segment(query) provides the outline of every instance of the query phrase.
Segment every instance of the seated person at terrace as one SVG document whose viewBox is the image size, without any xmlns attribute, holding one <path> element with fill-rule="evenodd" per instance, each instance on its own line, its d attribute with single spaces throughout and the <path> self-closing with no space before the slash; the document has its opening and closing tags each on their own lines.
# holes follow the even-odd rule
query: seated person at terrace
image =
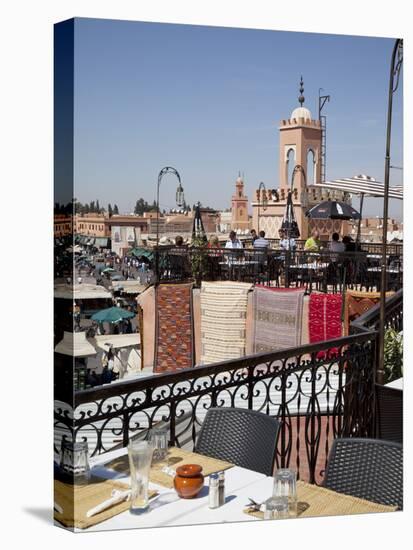
<svg viewBox="0 0 413 550">
<path fill-rule="evenodd" d="M 343 237 L 342 242 L 344 244 L 346 253 L 347 252 L 355 252 L 356 250 L 356 244 L 352 238 L 352 237 L 347 235 Z"/>
<path fill-rule="evenodd" d="M 313 230 L 310 237 L 306 240 L 304 247 L 305 251 L 313 252 L 317 252 L 320 250 L 321 246 L 321 242 L 319 239 L 319 233 L 317 230 Z"/>
<path fill-rule="evenodd" d="M 281 249 L 284 250 L 295 250 L 296 248 L 296 242 L 294 238 L 292 237 L 288 238 L 287 232 L 280 228 L 279 233 L 279 240 L 280 238 L 279 244 Z"/>
<path fill-rule="evenodd" d="M 332 234 L 332 239 L 329 243 L 328 247 L 330 251 L 335 252 L 344 252 L 346 248 L 345 243 L 339 241 L 339 234 L 335 232 L 335 233 Z"/>
<path fill-rule="evenodd" d="M 225 246 L 226 249 L 242 249 L 243 247 L 241 242 L 237 237 L 235 231 L 231 231 L 229 235 L 229 238 Z"/>
<path fill-rule="evenodd" d="M 220 248 L 219 240 L 217 235 L 214 234 L 210 236 L 207 246 L 207 248 Z"/>
<path fill-rule="evenodd" d="M 265 248 L 265 249 L 269 248 L 270 244 L 268 240 L 266 239 L 265 238 L 265 231 L 260 231 L 259 233 L 259 237 L 254 241 L 253 246 L 255 248 Z"/>
<path fill-rule="evenodd" d="M 258 238 L 258 236 L 255 229 L 251 229 L 250 233 L 252 240 L 252 244 L 254 244 L 254 243 Z"/>
<path fill-rule="evenodd" d="M 181 235 L 177 235 L 175 238 L 175 246 L 184 246 L 184 241 L 182 236 Z"/>
</svg>

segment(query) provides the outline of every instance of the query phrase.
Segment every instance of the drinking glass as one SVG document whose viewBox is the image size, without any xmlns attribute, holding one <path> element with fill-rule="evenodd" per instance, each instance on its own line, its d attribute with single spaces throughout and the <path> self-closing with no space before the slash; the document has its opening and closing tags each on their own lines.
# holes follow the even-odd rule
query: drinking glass
<svg viewBox="0 0 413 550">
<path fill-rule="evenodd" d="M 296 472 L 291 469 L 278 469 L 275 474 L 274 479 L 273 497 L 286 497 L 288 500 L 288 509 L 290 517 L 295 517 L 297 514 L 297 503 L 296 480 Z"/>
<path fill-rule="evenodd" d="M 264 504 L 264 519 L 285 519 L 289 517 L 289 503 L 287 497 L 277 497 L 273 496 L 266 500 Z"/>
<path fill-rule="evenodd" d="M 165 473 L 169 473 L 168 448 L 168 436 L 169 432 L 167 427 L 157 427 L 150 430 L 149 437 L 149 443 L 153 449 L 153 455 L 152 464 L 155 469 L 159 469 L 165 472 Z"/>
<path fill-rule="evenodd" d="M 149 477 L 149 473 L 151 465 L 153 450 L 152 446 L 146 441 L 139 441 L 137 442 L 131 442 L 128 446 L 128 451 L 130 468 L 131 488 L 131 498 L 130 511 L 134 514 L 139 514 L 147 510 L 149 503 L 148 493 Z"/>
</svg>

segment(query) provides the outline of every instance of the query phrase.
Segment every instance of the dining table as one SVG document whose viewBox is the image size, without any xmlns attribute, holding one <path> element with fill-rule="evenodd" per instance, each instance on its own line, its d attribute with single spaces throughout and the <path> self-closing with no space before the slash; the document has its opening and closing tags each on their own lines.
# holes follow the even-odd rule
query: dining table
<svg viewBox="0 0 413 550">
<path fill-rule="evenodd" d="M 225 504 L 212 510 L 209 506 L 209 475 L 205 476 L 205 483 L 199 494 L 195 498 L 189 499 L 180 498 L 173 487 L 173 476 L 170 483 L 164 484 L 149 482 L 149 489 L 152 495 L 147 511 L 137 516 L 131 513 L 127 501 L 121 506 L 120 512 L 85 528 L 73 527 L 74 532 L 84 532 L 174 526 L 195 525 L 249 521 L 260 521 L 264 514 L 248 507 L 250 499 L 261 504 L 272 495 L 274 478 L 252 470 L 227 463 L 225 471 Z M 394 511 L 396 507 L 386 506 L 334 492 L 299 480 L 297 484 L 298 508 L 298 518 L 332 515 L 387 512 Z M 123 471 L 119 468 L 113 469 L 112 464 L 120 463 L 127 464 L 127 450 L 123 448 L 90 459 L 91 474 L 96 478 L 130 486 L 130 480 L 128 468 Z M 201 463 L 210 458 L 183 450 L 177 450 L 181 455 L 190 457 L 191 461 Z M 55 511 L 55 522 L 60 526 L 59 513 Z M 58 498 L 55 485 L 55 503 Z M 62 503 L 57 502 L 57 508 L 61 507 Z"/>
</svg>

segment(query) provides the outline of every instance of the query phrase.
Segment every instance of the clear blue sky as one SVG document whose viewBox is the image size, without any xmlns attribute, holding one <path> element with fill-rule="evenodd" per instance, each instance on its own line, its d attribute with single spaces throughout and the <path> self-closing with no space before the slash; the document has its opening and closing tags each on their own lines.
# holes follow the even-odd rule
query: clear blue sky
<svg viewBox="0 0 413 550">
<path fill-rule="evenodd" d="M 75 19 L 75 196 L 83 202 L 99 199 L 102 206 L 116 202 L 122 212 L 131 212 L 138 197 L 143 197 L 151 203 L 155 198 L 157 175 L 162 167 L 170 165 L 180 172 L 187 202 L 192 204 L 198 201 L 217 208 L 228 208 L 239 170 L 245 174 L 246 191 L 250 199 L 261 180 L 270 188 L 278 187 L 279 136 L 277 126 L 297 105 L 299 77 L 303 74 L 305 103 L 316 119 L 318 90 L 321 86 L 332 97 L 325 110 L 327 117 L 327 178 L 347 177 L 364 172 L 383 182 L 389 64 L 394 40 L 389 39 L 331 35 L 88 19 Z M 394 100 L 392 164 L 402 166 L 402 86 Z M 161 208 L 173 207 L 176 182 L 172 176 L 166 176 L 161 184 Z M 381 203 L 376 199 L 366 199 L 365 212 L 370 215 L 381 215 Z M 390 214 L 401 219 L 402 204 L 393 200 L 390 204 Z M 392 169 L 391 184 L 401 184 L 403 172 Z"/>
</svg>

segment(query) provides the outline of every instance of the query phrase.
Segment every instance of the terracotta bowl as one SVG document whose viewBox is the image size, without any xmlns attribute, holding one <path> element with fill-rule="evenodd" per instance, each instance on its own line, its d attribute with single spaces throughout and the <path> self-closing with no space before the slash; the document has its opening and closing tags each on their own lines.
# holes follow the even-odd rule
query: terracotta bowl
<svg viewBox="0 0 413 550">
<path fill-rule="evenodd" d="M 174 487 L 180 497 L 186 499 L 193 498 L 197 496 L 204 484 L 204 477 L 202 473 L 202 466 L 195 464 L 180 465 L 176 470 L 176 475 L 174 478 Z"/>
</svg>

